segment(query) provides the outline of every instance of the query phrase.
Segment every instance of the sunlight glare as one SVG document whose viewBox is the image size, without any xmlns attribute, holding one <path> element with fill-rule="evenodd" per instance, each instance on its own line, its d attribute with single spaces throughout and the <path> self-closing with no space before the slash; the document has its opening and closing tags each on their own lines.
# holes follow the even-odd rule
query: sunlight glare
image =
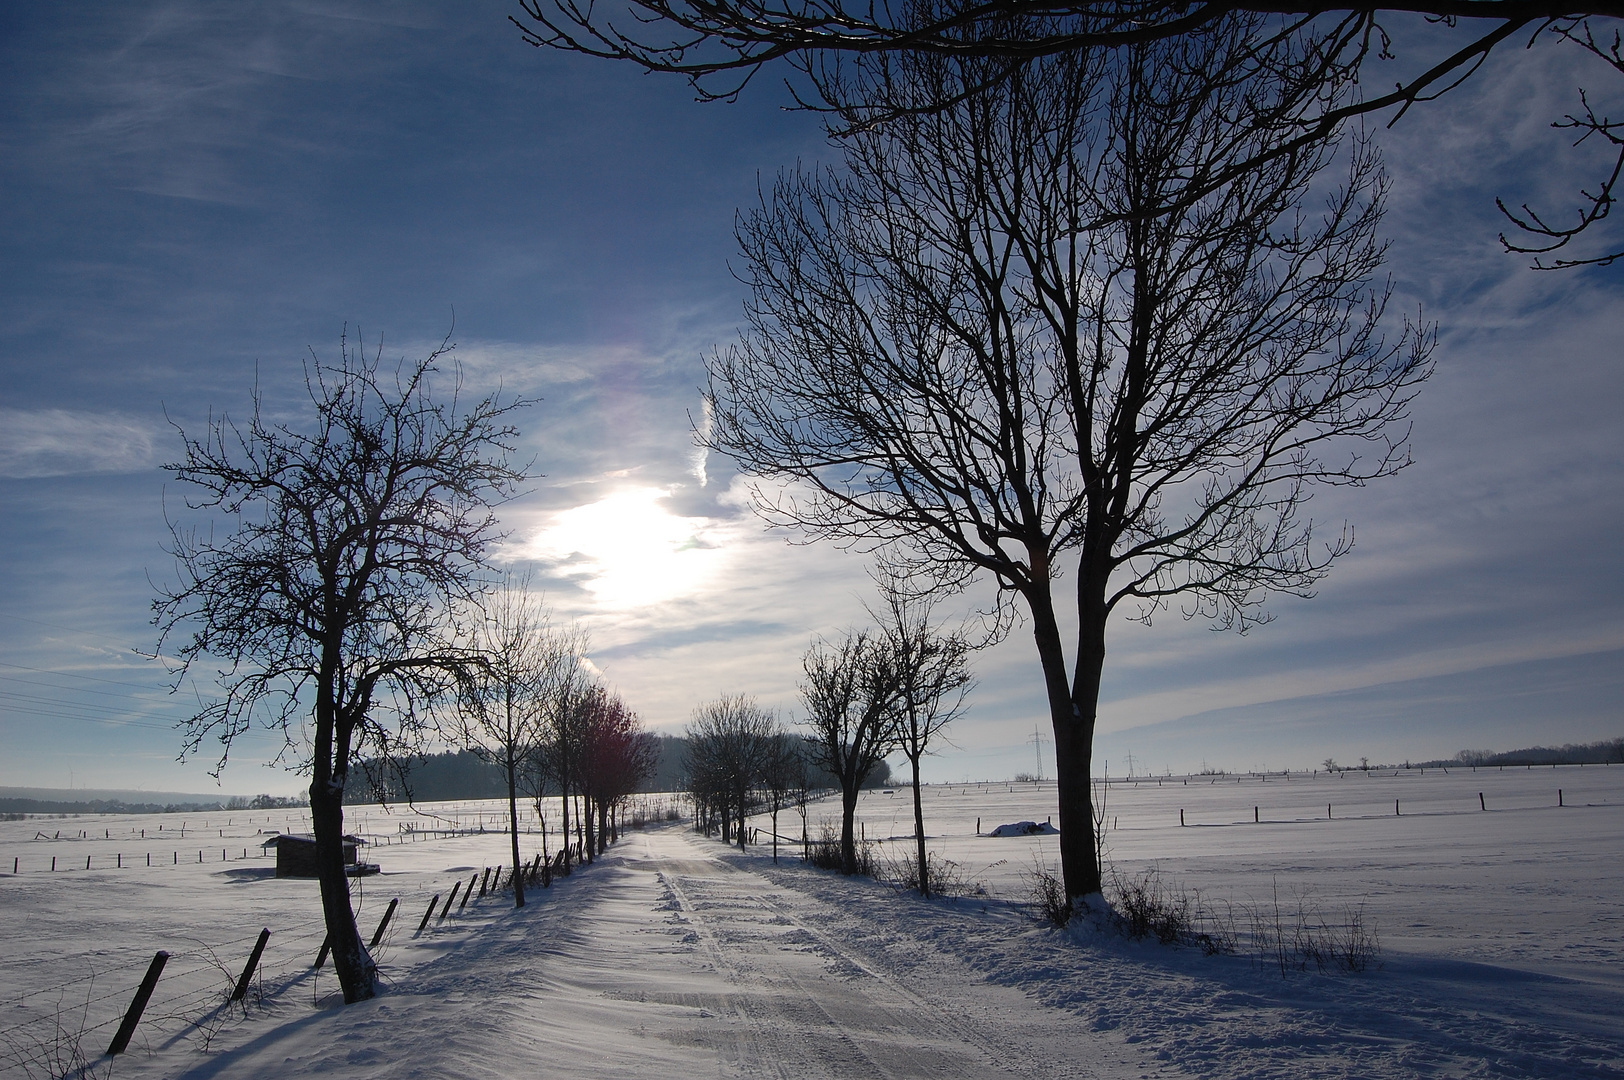
<svg viewBox="0 0 1624 1080">
<path fill-rule="evenodd" d="M 643 606 L 692 595 L 704 588 L 721 562 L 722 552 L 704 536 L 709 519 L 675 516 L 659 504 L 670 492 L 661 488 L 643 487 L 618 491 L 601 500 L 563 511 L 531 541 L 534 553 L 551 560 L 583 559 L 587 565 L 579 570 L 583 585 L 605 607 L 622 608 Z"/>
</svg>

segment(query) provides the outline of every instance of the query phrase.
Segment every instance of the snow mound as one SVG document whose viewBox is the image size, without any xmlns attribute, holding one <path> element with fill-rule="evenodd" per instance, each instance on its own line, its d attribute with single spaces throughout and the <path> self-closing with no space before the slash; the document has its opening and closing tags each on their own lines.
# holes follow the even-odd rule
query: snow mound
<svg viewBox="0 0 1624 1080">
<path fill-rule="evenodd" d="M 1010 837 L 1040 835 L 1058 835 L 1059 831 L 1048 822 L 1038 823 L 1031 821 L 1023 821 L 1015 823 L 1000 825 L 993 829 L 988 835 L 995 837 Z"/>
</svg>

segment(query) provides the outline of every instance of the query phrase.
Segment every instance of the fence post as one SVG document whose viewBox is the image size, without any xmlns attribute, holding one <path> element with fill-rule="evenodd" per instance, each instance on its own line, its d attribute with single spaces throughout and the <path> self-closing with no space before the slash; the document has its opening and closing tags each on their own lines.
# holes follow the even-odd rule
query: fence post
<svg viewBox="0 0 1624 1080">
<path fill-rule="evenodd" d="M 169 954 L 161 949 L 155 955 L 127 1010 L 123 1020 L 107 1050 L 107 1056 L 114 1056 L 125 1051 L 167 961 Z"/>
<path fill-rule="evenodd" d="M 392 898 L 369 944 L 369 949 L 376 948 L 382 938 L 399 902 L 398 898 Z"/>
<path fill-rule="evenodd" d="M 1486 805 L 1484 795 L 1481 791 L 1479 794 L 1480 806 L 1480 810 L 1486 812 Z"/>
<path fill-rule="evenodd" d="M 313 970 L 319 970 L 323 967 L 330 952 L 331 946 L 331 938 L 330 933 L 325 936 L 313 966 Z"/>
<path fill-rule="evenodd" d="M 452 905 L 455 901 L 461 885 L 460 878 L 454 885 L 452 890 L 447 899 L 437 921 L 442 921 L 447 915 Z"/>
<path fill-rule="evenodd" d="M 249 959 L 237 983 L 230 1000 L 235 1001 L 243 1000 L 247 992 L 249 983 L 270 935 L 268 928 L 263 928 Z"/>
<path fill-rule="evenodd" d="M 458 907 L 459 913 L 465 908 L 469 900 L 473 896 L 474 883 L 478 878 L 477 872 L 470 880 L 466 889 L 464 890 L 462 900 Z"/>
<path fill-rule="evenodd" d="M 432 898 L 416 932 L 414 934 L 414 938 L 423 932 L 430 917 L 432 916 L 439 899 L 438 894 L 435 894 Z"/>
<path fill-rule="evenodd" d="M 484 869 L 484 873 L 481 880 L 479 896 L 484 897 L 486 894 L 488 881 L 490 874 L 490 869 L 488 866 Z"/>
</svg>

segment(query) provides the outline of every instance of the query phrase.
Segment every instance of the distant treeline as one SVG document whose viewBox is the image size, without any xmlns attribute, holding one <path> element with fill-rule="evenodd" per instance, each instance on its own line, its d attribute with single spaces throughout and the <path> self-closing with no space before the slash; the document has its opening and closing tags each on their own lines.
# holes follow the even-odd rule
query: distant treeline
<svg viewBox="0 0 1624 1080">
<path fill-rule="evenodd" d="M 1424 763 L 1428 766 L 1466 765 L 1473 766 L 1546 765 L 1624 763 L 1624 737 L 1596 742 L 1581 744 L 1567 744 L 1557 747 L 1531 747 L 1505 752 L 1462 750 L 1453 759 Z"/>
<path fill-rule="evenodd" d="M 467 749 L 409 758 L 404 763 L 405 785 L 401 783 L 399 770 L 379 768 L 377 762 L 368 762 L 363 769 L 374 785 L 357 784 L 346 794 L 346 802 L 357 804 L 375 801 L 381 792 L 388 801 L 406 801 L 409 786 L 411 799 L 422 802 L 506 797 L 505 779 L 502 770 Z M 684 763 L 686 739 L 680 736 L 658 735 L 659 755 L 655 773 L 643 782 L 638 790 L 646 792 L 685 790 Z M 885 787 L 892 783 L 889 767 L 883 761 L 870 777 L 866 787 Z M 824 787 L 839 788 L 833 775 L 824 778 Z M 525 781 L 521 795 L 533 791 L 533 782 Z M 547 794 L 556 794 L 556 785 L 549 784 Z"/>
<path fill-rule="evenodd" d="M 117 800 L 62 801 L 20 798 L 0 798 L 0 813 L 15 814 L 145 814 L 202 812 L 226 809 L 224 803 L 192 803 L 182 804 L 128 803 Z"/>
</svg>

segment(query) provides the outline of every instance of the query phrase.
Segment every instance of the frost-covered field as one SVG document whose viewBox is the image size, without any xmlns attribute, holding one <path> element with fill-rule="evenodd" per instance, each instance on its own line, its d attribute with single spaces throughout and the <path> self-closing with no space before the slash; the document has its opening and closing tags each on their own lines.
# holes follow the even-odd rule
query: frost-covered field
<svg viewBox="0 0 1624 1080">
<path fill-rule="evenodd" d="M 1023 904 L 1033 868 L 1056 858 L 1054 837 L 991 839 L 975 829 L 1053 814 L 1052 784 L 936 785 L 925 790 L 929 842 L 987 894 L 929 903 L 876 884 L 803 869 L 787 850 L 776 868 L 758 847 L 743 857 L 676 827 L 629 835 L 601 862 L 514 912 L 499 898 L 476 898 L 413 937 L 430 897 L 509 857 L 501 832 L 435 837 L 428 830 L 497 825 L 496 803 L 428 806 L 421 815 L 357 811 L 351 827 L 379 841 L 367 854 L 385 873 L 360 880 L 362 927 L 369 934 L 391 896 L 402 903 L 379 958 L 390 983 L 378 1001 L 349 1009 L 331 1008 L 332 976 L 308 970 L 321 939 L 314 882 L 274 879 L 256 847 L 264 832 L 304 826 L 293 814 L 233 813 L 186 818 L 184 840 L 173 816 L 0 821 L 0 1055 L 0 1069 L 26 1076 L 22 1058 L 66 1057 L 76 1034 L 94 1062 L 155 949 L 175 954 L 119 1075 L 269 1076 L 341 1073 L 363 1077 L 561 1075 L 991 1076 L 1462 1076 L 1619 1077 L 1624 1064 L 1624 767 L 1112 781 L 1107 798 L 1111 859 L 1129 877 L 1151 868 L 1219 910 L 1254 910 L 1304 897 L 1330 915 L 1358 905 L 1381 939 L 1381 967 L 1359 974 L 1278 971 L 1246 955 L 1220 956 L 1038 925 Z M 908 788 L 863 797 L 863 834 L 905 856 L 912 812 Z M 217 1007 L 262 926 L 274 931 L 246 1018 Z M 811 829 L 838 813 L 833 800 L 811 807 Z M 794 811 L 779 816 L 780 834 L 800 834 Z"/>
</svg>

